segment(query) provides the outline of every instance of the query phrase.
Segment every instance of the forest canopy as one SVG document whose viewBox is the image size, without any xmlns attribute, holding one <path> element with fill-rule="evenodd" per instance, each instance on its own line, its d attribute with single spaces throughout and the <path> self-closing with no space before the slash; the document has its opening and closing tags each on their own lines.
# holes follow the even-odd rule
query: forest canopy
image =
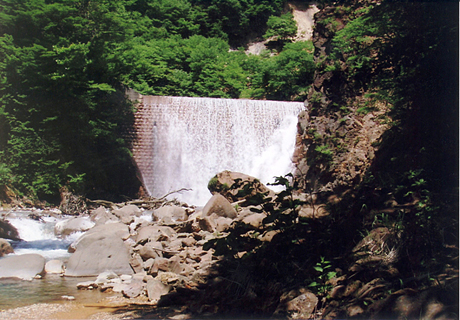
<svg viewBox="0 0 460 320">
<path fill-rule="evenodd" d="M 133 107 L 125 97 L 125 88 L 132 88 L 142 94 L 288 100 L 304 100 L 314 71 L 312 42 L 293 43 L 286 41 L 285 46 L 256 56 L 246 54 L 243 48 L 250 39 L 262 38 L 270 18 L 282 14 L 285 1 L 251 0 L 131 0 L 127 1 L 115 0 L 88 1 L 84 0 L 0 0 L 0 185 L 12 186 L 20 194 L 48 200 L 58 200 L 60 186 L 65 186 L 79 193 L 94 197 L 112 198 L 116 195 L 134 195 L 135 173 L 129 149 L 124 137 L 133 120 Z"/>
</svg>

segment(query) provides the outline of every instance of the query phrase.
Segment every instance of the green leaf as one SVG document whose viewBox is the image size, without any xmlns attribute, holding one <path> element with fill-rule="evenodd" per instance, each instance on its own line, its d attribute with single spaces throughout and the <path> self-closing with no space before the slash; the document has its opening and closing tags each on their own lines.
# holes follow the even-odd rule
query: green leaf
<svg viewBox="0 0 460 320">
<path fill-rule="evenodd" d="M 324 270 L 322 267 L 318 266 L 315 266 L 313 267 L 316 271 L 321 272 L 325 271 Z"/>
</svg>

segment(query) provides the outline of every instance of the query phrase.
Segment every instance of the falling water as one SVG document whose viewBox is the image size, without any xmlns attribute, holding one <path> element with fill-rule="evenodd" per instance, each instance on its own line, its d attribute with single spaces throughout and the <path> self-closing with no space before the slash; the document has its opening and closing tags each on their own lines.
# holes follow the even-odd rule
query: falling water
<svg viewBox="0 0 460 320">
<path fill-rule="evenodd" d="M 137 141 L 134 145 L 133 152 L 146 188 L 150 195 L 160 197 L 170 192 L 184 188 L 193 190 L 175 196 L 190 204 L 204 205 L 211 195 L 207 189 L 207 183 L 217 173 L 224 170 L 237 171 L 255 176 L 265 183 L 274 181 L 273 177 L 286 174 L 292 170 L 291 158 L 294 148 L 297 120 L 297 116 L 304 107 L 302 102 L 289 102 L 202 98 L 143 96 L 136 115 Z"/>
</svg>

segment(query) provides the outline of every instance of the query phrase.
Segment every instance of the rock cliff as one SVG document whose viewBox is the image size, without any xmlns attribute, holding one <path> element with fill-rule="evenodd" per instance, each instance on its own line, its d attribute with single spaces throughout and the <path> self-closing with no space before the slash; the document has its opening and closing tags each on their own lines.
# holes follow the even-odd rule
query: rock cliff
<svg viewBox="0 0 460 320">
<path fill-rule="evenodd" d="M 331 61 L 332 41 L 337 32 L 343 29 L 350 18 L 349 11 L 342 7 L 330 7 L 323 8 L 314 18 L 318 21 L 313 34 L 313 42 L 315 46 L 315 57 L 318 68 L 306 102 L 307 111 L 300 115 L 298 127 L 297 146 L 294 158 L 296 165 L 295 175 L 300 181 L 300 186 L 304 192 L 317 194 L 323 197 L 333 194 L 340 195 L 362 182 L 375 157 L 379 141 L 385 131 L 389 129 L 388 123 L 392 121 L 389 112 L 390 108 L 388 103 L 384 101 L 373 101 L 370 97 L 370 91 L 359 87 L 347 78 L 348 65 L 342 60 Z"/>
</svg>

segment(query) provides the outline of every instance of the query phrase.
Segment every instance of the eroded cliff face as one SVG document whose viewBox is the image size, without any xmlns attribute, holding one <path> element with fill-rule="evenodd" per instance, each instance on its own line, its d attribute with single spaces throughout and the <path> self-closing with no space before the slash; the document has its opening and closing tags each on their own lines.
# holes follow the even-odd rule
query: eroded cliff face
<svg viewBox="0 0 460 320">
<path fill-rule="evenodd" d="M 388 103 L 372 100 L 368 91 L 357 87 L 346 77 L 347 65 L 343 60 L 327 61 L 332 49 L 332 40 L 337 31 L 341 30 L 346 24 L 350 10 L 346 10 L 341 7 L 325 7 L 315 15 L 316 24 L 312 39 L 315 46 L 315 62 L 321 67 L 315 72 L 314 82 L 311 88 L 306 102 L 307 110 L 299 116 L 297 143 L 294 159 L 296 166 L 295 174 L 304 192 L 317 194 L 321 199 L 333 194 L 342 194 L 363 180 L 375 157 L 379 140 L 384 132 L 389 128 L 390 117 L 388 116 L 389 108 Z M 361 5 L 356 2 L 355 7 Z"/>
</svg>

